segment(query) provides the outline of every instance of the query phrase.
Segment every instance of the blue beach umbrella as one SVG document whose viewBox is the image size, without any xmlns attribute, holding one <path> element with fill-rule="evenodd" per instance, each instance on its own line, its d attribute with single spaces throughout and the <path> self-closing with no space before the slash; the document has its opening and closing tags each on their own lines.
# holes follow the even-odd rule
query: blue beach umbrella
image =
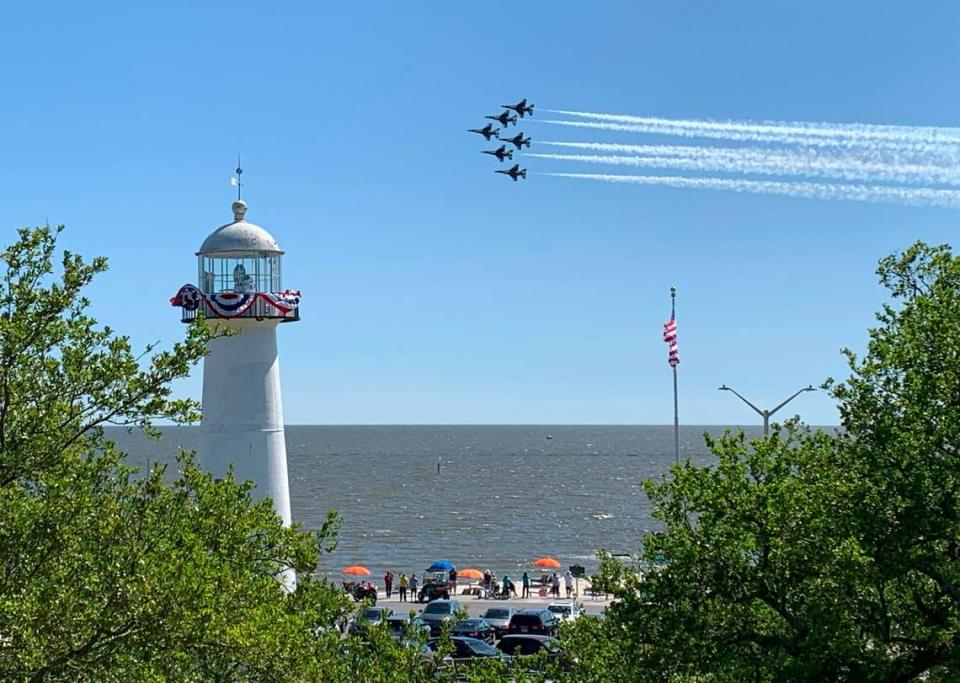
<svg viewBox="0 0 960 683">
<path fill-rule="evenodd" d="M 442 572 L 440 571 L 448 572 L 451 570 L 455 569 L 455 565 L 448 561 L 444 560 L 437 560 L 429 567 L 428 567 L 426 571 L 431 572 Z"/>
</svg>

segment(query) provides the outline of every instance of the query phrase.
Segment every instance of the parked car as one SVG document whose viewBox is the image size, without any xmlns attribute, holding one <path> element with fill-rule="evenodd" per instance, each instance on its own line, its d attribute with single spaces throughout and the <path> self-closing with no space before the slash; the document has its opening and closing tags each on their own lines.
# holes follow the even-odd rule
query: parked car
<svg viewBox="0 0 960 683">
<path fill-rule="evenodd" d="M 431 629 L 431 633 L 435 635 L 439 633 L 443 623 L 455 619 L 455 613 L 462 609 L 461 604 L 458 600 L 438 599 L 429 603 L 422 611 L 420 615 L 422 619 Z"/>
<path fill-rule="evenodd" d="M 482 616 L 494 629 L 498 638 L 503 634 L 506 629 L 510 619 L 517 610 L 512 607 L 489 607 Z"/>
<path fill-rule="evenodd" d="M 381 623 L 385 621 L 393 615 L 393 610 L 385 607 L 370 607 L 361 611 L 352 622 L 349 627 L 349 632 L 362 634 L 370 627 Z"/>
<path fill-rule="evenodd" d="M 555 636 L 559 633 L 560 620 L 554 613 L 547 609 L 535 608 L 518 610 L 510 619 L 506 632 L 512 634 L 516 633 Z"/>
<path fill-rule="evenodd" d="M 455 637 L 451 639 L 455 649 L 451 657 L 453 661 L 474 658 L 503 657 L 502 653 L 484 641 L 471 638 Z M 434 651 L 438 649 L 441 638 L 433 638 L 427 642 L 427 647 Z"/>
<path fill-rule="evenodd" d="M 533 655 L 543 651 L 552 656 L 558 656 L 560 652 L 559 640 L 550 636 L 523 634 L 507 634 L 496 645 L 497 649 L 510 656 Z"/>
<path fill-rule="evenodd" d="M 392 636 L 399 641 L 403 641 L 420 632 L 425 633 L 429 638 L 430 632 L 430 626 L 424 622 L 422 618 L 418 615 L 411 616 L 408 614 L 394 614 L 387 618 L 386 622 Z"/>
<path fill-rule="evenodd" d="M 584 611 L 582 605 L 574 601 L 559 601 L 548 604 L 547 609 L 554 613 L 562 622 L 572 621 L 584 615 Z"/>
<path fill-rule="evenodd" d="M 495 641 L 495 628 L 482 618 L 469 618 L 455 624 L 451 630 L 451 635 L 454 636 L 479 639 L 491 644 Z"/>
</svg>

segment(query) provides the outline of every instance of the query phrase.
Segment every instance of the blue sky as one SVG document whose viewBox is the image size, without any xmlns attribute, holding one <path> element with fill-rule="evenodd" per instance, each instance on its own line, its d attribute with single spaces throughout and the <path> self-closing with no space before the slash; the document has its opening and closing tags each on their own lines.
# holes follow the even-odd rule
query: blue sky
<svg viewBox="0 0 960 683">
<path fill-rule="evenodd" d="M 840 347 L 859 348 L 884 296 L 874 276 L 877 259 L 916 240 L 949 242 L 960 217 L 956 210 L 603 184 L 538 176 L 516 184 L 492 173 L 497 161 L 479 154 L 483 141 L 465 132 L 505 102 L 528 96 L 539 110 L 521 129 L 535 138 L 635 142 L 630 135 L 557 130 L 541 122 L 545 107 L 654 116 L 951 125 L 958 119 L 957 3 L 765 2 L 280 3 L 220 2 L 12 4 L 0 13 L 0 225 L 8 242 L 17 226 L 65 222 L 65 247 L 110 258 L 111 269 L 91 291 L 97 316 L 141 342 L 176 339 L 183 331 L 167 299 L 196 273 L 195 252 L 206 235 L 228 219 L 236 152 L 243 152 L 249 217 L 272 232 L 286 251 L 284 285 L 304 290 L 303 322 L 279 329 L 287 423 L 669 423 L 672 419 L 671 380 L 661 333 L 671 284 L 678 287 L 682 422 L 753 424 L 750 410 L 716 387 L 726 382 L 760 404 L 773 405 L 801 386 L 846 374 Z M 809 393 L 791 405 L 812 423 L 834 423 L 837 414 L 828 396 Z M 531 170 L 587 170 L 537 159 Z M 179 389 L 199 397 L 200 370 Z"/>
</svg>

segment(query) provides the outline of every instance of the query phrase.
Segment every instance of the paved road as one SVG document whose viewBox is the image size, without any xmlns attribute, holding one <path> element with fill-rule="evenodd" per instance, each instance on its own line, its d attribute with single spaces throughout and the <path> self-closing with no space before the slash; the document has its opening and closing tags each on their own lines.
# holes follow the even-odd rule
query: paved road
<svg viewBox="0 0 960 683">
<path fill-rule="evenodd" d="M 488 607 L 513 607 L 519 609 L 525 608 L 540 607 L 544 608 L 554 600 L 550 598 L 511 599 L 507 600 L 481 599 L 471 596 L 457 595 L 456 599 L 460 600 L 471 616 L 481 616 Z M 384 592 L 379 593 L 377 605 L 388 607 L 399 613 L 407 612 L 411 609 L 418 612 L 424 608 L 427 603 L 405 602 L 400 602 L 396 593 L 389 600 L 385 598 Z M 602 614 L 610 603 L 610 599 L 595 599 L 589 596 L 584 596 L 578 599 L 587 614 Z"/>
</svg>

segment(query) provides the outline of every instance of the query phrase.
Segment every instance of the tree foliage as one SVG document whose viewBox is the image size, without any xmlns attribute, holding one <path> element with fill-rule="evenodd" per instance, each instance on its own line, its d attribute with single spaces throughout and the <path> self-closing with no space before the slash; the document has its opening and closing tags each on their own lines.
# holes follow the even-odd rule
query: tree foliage
<svg viewBox="0 0 960 683">
<path fill-rule="evenodd" d="M 249 483 L 215 482 L 184 455 L 175 474 L 159 468 L 135 476 L 104 435 L 104 425 L 117 424 L 149 429 L 152 419 L 190 421 L 198 414 L 194 402 L 171 398 L 170 381 L 183 376 L 203 356 L 209 332 L 203 325 L 190 325 L 185 340 L 162 352 L 151 346 L 136 354 L 127 338 L 95 323 L 82 290 L 107 266 L 102 258 L 89 262 L 65 252 L 55 267 L 57 228 L 21 229 L 18 241 L 4 252 L 0 287 L 0 676 L 5 680 L 287 680 L 319 678 L 320 664 L 333 659 L 342 646 L 316 627 L 332 622 L 348 608 L 341 594 L 313 578 L 321 553 L 335 538 L 336 518 L 314 533 L 284 527 L 267 501 L 253 502 Z M 289 597 L 279 590 L 276 573 L 289 565 L 301 574 L 299 589 Z"/>
</svg>

